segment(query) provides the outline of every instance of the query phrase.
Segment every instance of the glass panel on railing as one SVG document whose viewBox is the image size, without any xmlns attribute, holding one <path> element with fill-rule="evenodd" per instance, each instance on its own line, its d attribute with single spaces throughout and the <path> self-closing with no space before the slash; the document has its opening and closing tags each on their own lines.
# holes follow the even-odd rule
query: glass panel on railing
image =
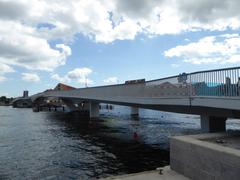
<svg viewBox="0 0 240 180">
<path fill-rule="evenodd" d="M 145 93 L 152 97 L 157 97 L 176 96 L 188 96 L 189 94 L 190 81 L 189 76 L 185 73 L 183 73 L 178 76 L 167 78 L 162 79 L 153 81 L 150 81 L 146 82 L 145 91 Z"/>
</svg>

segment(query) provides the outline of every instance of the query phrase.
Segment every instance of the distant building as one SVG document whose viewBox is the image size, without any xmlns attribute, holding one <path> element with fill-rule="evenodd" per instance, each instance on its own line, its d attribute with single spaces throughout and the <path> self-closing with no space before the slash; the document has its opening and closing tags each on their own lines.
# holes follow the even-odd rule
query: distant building
<svg viewBox="0 0 240 180">
<path fill-rule="evenodd" d="M 60 83 L 58 84 L 57 85 L 53 90 L 57 90 L 62 91 L 73 90 L 77 88 L 71 86 Z"/>
<path fill-rule="evenodd" d="M 26 91 L 23 91 L 23 97 L 26 98 L 28 97 L 28 91 L 24 90 Z"/>
<path fill-rule="evenodd" d="M 32 101 L 30 97 L 28 95 L 28 91 L 23 91 L 23 96 L 18 98 L 15 98 L 12 102 L 12 106 L 15 108 L 31 108 L 32 106 Z"/>
</svg>

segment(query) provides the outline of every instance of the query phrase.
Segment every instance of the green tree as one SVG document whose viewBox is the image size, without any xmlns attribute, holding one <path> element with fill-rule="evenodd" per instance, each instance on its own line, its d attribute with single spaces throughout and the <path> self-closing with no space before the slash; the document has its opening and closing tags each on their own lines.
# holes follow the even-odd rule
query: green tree
<svg viewBox="0 0 240 180">
<path fill-rule="evenodd" d="M 1 102 L 6 102 L 7 99 L 6 96 L 1 96 L 0 99 Z"/>
</svg>

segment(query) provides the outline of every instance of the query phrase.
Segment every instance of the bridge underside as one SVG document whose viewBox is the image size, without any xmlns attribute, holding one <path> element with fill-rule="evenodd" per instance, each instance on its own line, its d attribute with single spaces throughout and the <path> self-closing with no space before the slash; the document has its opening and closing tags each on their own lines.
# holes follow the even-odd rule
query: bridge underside
<svg viewBox="0 0 240 180">
<path fill-rule="evenodd" d="M 219 99 L 213 98 L 206 99 L 204 102 L 201 97 L 200 99 L 187 97 L 185 98 L 125 98 L 114 98 L 110 99 L 104 98 L 101 99 L 97 98 L 89 98 L 67 97 L 59 97 L 57 98 L 62 98 L 66 105 L 73 111 L 78 110 L 88 110 L 90 114 L 90 117 L 97 117 L 99 114 L 99 103 L 104 103 L 128 106 L 132 107 L 131 112 L 136 115 L 138 112 L 138 108 L 150 109 L 155 110 L 170 112 L 188 114 L 201 115 L 201 126 L 204 132 L 212 132 L 225 131 L 225 123 L 228 118 L 240 118 L 240 110 L 236 109 L 228 109 L 234 107 L 240 108 L 240 106 L 235 106 L 240 102 L 233 98 L 228 99 L 223 103 L 219 103 Z M 81 104 L 83 101 L 85 105 L 83 109 L 81 109 Z M 74 104 L 78 104 L 78 107 L 74 106 Z M 49 96 L 43 96 L 46 97 L 51 97 Z M 206 104 L 206 100 L 208 101 Z"/>
<path fill-rule="evenodd" d="M 217 116 L 222 117 L 222 116 L 232 118 L 240 118 L 240 103 L 239 99 L 233 98 L 211 98 L 213 97 L 205 98 L 191 98 L 187 97 L 183 98 L 138 98 L 118 97 L 110 98 L 84 97 L 62 96 L 48 96 L 44 95 L 39 97 L 53 97 L 60 98 L 66 100 L 70 100 L 77 103 L 84 101 L 87 102 L 91 102 L 106 103 L 126 106 L 143 108 L 148 109 L 164 111 L 171 112 L 189 114 L 194 114 L 199 115 L 204 114 Z"/>
</svg>

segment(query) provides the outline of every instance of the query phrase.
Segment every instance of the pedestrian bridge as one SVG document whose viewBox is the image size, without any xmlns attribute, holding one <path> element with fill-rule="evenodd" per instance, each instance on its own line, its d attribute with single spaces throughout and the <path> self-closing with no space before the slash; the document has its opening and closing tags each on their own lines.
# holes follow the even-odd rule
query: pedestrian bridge
<svg viewBox="0 0 240 180">
<path fill-rule="evenodd" d="M 240 67 L 230 68 L 212 70 L 189 73 L 183 73 L 179 75 L 155 80 L 150 81 L 140 80 L 126 81 L 126 84 L 121 84 L 105 86 L 82 88 L 65 91 L 48 90 L 44 92 L 31 96 L 33 102 L 37 102 L 41 98 L 55 97 L 60 98 L 72 109 L 74 110 L 89 109 L 91 117 L 96 117 L 99 113 L 98 103 L 106 103 L 130 106 L 132 107 L 132 114 L 138 114 L 138 108 L 143 108 L 171 112 L 191 114 L 196 114 L 201 116 L 201 125 L 203 130 L 213 132 L 225 130 L 225 122 L 227 118 L 240 118 Z"/>
</svg>

